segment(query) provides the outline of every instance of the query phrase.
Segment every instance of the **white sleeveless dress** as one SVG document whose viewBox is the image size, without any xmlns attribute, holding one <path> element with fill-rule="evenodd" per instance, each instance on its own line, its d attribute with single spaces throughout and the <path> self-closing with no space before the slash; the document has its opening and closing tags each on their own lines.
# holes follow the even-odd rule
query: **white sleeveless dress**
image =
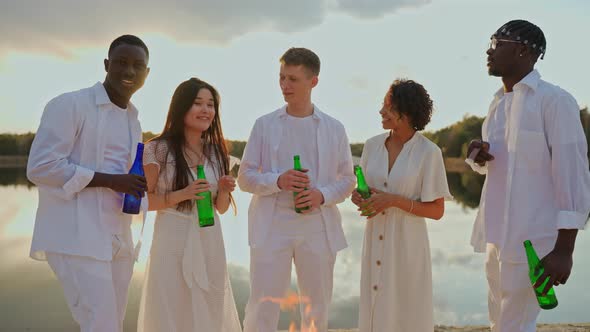
<svg viewBox="0 0 590 332">
<path fill-rule="evenodd" d="M 198 215 L 195 207 L 190 213 L 184 213 L 172 208 L 157 211 L 151 249 L 144 281 L 138 321 L 138 332 L 240 332 L 241 328 L 228 275 L 225 251 L 219 216 L 215 211 L 215 226 L 202 228 L 198 226 Z M 162 194 L 171 190 L 174 171 L 174 161 L 168 154 L 167 167 L 163 167 L 165 157 L 168 152 L 164 144 L 153 142 L 146 144 L 144 156 L 144 164 L 156 164 L 160 169 L 156 192 Z M 212 198 L 215 199 L 217 192 L 217 174 L 211 163 L 205 162 L 205 171 L 207 179 L 211 185 Z"/>
</svg>

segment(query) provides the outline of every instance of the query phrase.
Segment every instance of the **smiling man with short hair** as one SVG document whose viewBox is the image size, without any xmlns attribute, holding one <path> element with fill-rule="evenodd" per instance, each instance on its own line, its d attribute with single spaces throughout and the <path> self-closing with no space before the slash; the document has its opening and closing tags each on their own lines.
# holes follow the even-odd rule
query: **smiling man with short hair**
<svg viewBox="0 0 590 332">
<path fill-rule="evenodd" d="M 127 174 L 135 157 L 137 144 L 143 138 L 137 110 L 130 102 L 132 95 L 142 87 L 149 72 L 148 63 L 149 53 L 145 44 L 137 36 L 123 35 L 113 41 L 104 64 L 106 79 L 89 88 L 63 94 L 51 100 L 45 108 L 28 158 L 27 177 L 38 186 L 39 200 L 30 254 L 32 258 L 47 261 L 59 280 L 72 315 L 83 332 L 121 332 L 135 255 L 131 235 L 131 216 L 121 212 L 124 194 L 143 195 L 146 188 L 145 177 Z"/>
</svg>

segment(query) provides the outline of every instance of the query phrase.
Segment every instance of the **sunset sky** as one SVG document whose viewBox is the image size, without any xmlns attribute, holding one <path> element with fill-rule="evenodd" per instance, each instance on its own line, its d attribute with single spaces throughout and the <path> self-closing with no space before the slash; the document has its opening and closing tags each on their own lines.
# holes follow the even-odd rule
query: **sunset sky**
<svg viewBox="0 0 590 332">
<path fill-rule="evenodd" d="M 493 94 L 500 85 L 500 80 L 486 75 L 485 54 L 490 35 L 505 22 L 516 18 L 526 19 L 540 26 L 547 38 L 547 56 L 536 65 L 545 79 L 561 86 L 573 94 L 581 106 L 590 104 L 588 55 L 590 51 L 587 35 L 590 31 L 590 2 L 586 0 L 493 0 L 306 0 L 294 1 L 272 0 L 223 0 L 213 1 L 179 0 L 168 2 L 152 0 L 94 1 L 90 7 L 86 1 L 50 0 L 1 1 L 0 8 L 0 132 L 22 133 L 36 130 L 44 105 L 58 94 L 90 86 L 104 79 L 105 74 L 102 62 L 112 39 L 124 33 L 139 35 L 149 47 L 151 72 L 144 87 L 131 100 L 138 106 L 144 131 L 161 131 L 173 89 L 183 80 L 195 76 L 208 81 L 219 89 L 222 99 L 222 120 L 226 138 L 246 141 L 255 118 L 281 106 L 283 102 L 278 85 L 279 58 L 286 49 L 295 46 L 309 47 L 320 56 L 322 63 L 320 82 L 313 94 L 313 100 L 319 108 L 342 121 L 352 142 L 361 142 L 382 131 L 377 111 L 388 85 L 397 77 L 406 77 L 422 83 L 430 93 L 437 108 L 428 129 L 439 129 L 460 120 L 465 114 L 485 115 Z"/>
</svg>

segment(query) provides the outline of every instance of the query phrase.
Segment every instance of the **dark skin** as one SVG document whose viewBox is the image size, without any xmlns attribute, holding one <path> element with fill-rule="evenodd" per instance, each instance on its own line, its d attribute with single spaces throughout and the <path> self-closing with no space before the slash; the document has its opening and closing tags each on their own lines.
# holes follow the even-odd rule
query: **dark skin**
<svg viewBox="0 0 590 332">
<path fill-rule="evenodd" d="M 519 82 L 533 70 L 538 57 L 528 46 L 518 43 L 498 41 L 496 49 L 489 48 L 486 52 L 488 56 L 488 71 L 491 76 L 501 77 L 503 82 L 505 92 L 512 92 L 514 85 Z M 550 279 L 542 293 L 546 294 L 550 287 L 566 283 L 570 275 L 573 264 L 573 253 L 578 229 L 559 229 L 558 236 L 554 249 L 540 261 L 544 268 L 544 273 L 539 277 L 538 282 L 533 286 L 536 288 L 542 285 L 546 278 Z M 494 158 L 489 152 L 490 144 L 479 139 L 471 140 L 468 150 L 468 157 L 474 149 L 480 149 L 479 153 L 475 156 L 474 161 L 482 166 L 487 162 L 494 160 Z"/>
<path fill-rule="evenodd" d="M 121 44 L 113 49 L 109 55 L 109 59 L 104 59 L 104 66 L 107 74 L 103 85 L 111 102 L 121 108 L 126 109 L 133 94 L 142 87 L 149 73 L 148 60 L 148 56 L 144 49 L 138 46 L 125 44 Z M 145 177 L 131 174 L 110 174 L 95 172 L 94 176 L 87 187 L 103 187 L 111 189 L 114 191 L 132 195 L 138 198 L 143 197 L 147 187 Z"/>
</svg>

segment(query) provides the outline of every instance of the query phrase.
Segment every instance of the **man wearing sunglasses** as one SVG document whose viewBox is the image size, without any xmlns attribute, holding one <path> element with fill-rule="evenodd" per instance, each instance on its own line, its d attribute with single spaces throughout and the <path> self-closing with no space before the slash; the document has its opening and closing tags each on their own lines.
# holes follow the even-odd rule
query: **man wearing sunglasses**
<svg viewBox="0 0 590 332">
<path fill-rule="evenodd" d="M 536 320 L 540 310 L 528 276 L 528 268 L 523 242 L 531 239 L 545 269 L 536 287 L 549 277 L 544 293 L 553 285 L 565 284 L 572 270 L 574 244 L 578 230 L 584 228 L 590 209 L 590 178 L 586 140 L 581 124 L 578 104 L 568 92 L 541 79 L 538 71 L 534 67 L 539 58 L 543 59 L 546 49 L 546 40 L 540 28 L 525 20 L 514 20 L 505 24 L 492 35 L 487 54 L 488 75 L 501 77 L 504 86 L 495 94 L 482 128 L 482 140 L 472 140 L 468 148 L 472 169 L 486 176 L 471 242 L 477 252 L 486 252 L 486 274 L 489 286 L 488 299 L 489 318 L 493 332 L 532 332 L 536 330 Z"/>
</svg>

